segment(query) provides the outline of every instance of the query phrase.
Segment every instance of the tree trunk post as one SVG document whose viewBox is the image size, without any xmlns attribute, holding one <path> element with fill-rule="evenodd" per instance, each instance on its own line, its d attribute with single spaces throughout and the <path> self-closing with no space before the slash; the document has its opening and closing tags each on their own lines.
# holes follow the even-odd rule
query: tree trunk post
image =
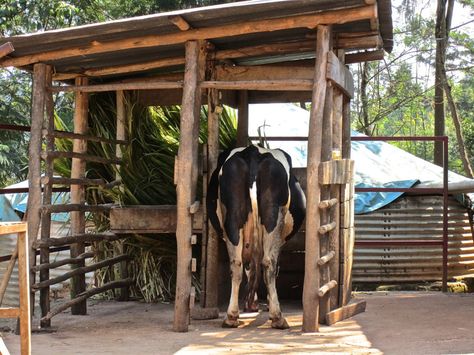
<svg viewBox="0 0 474 355">
<path fill-rule="evenodd" d="M 41 217 L 40 213 L 41 203 L 41 161 L 42 139 L 42 131 L 45 111 L 46 91 L 46 79 L 47 65 L 40 63 L 34 65 L 33 74 L 32 104 L 31 115 L 31 130 L 29 146 L 29 170 L 28 174 L 29 192 L 27 206 L 28 238 L 30 275 L 29 279 L 31 292 L 31 287 L 35 282 L 35 272 L 31 272 L 31 268 L 36 265 L 36 253 L 33 244 L 37 238 L 39 230 Z M 31 315 L 34 311 L 35 295 L 33 291 L 30 296 L 31 308 Z"/>
<path fill-rule="evenodd" d="M 316 52 L 316 58 L 310 117 L 308 143 L 307 184 L 307 202 L 305 248 L 305 269 L 303 295 L 303 332 L 314 332 L 318 330 L 319 299 L 317 294 L 320 286 L 319 272 L 317 261 L 320 256 L 318 230 L 320 226 L 320 215 L 319 211 L 320 193 L 320 187 L 318 179 L 318 171 L 321 155 L 322 130 L 327 80 L 326 81 L 327 62 L 327 58 L 329 50 L 330 30 L 329 26 L 319 25 L 317 29 Z"/>
<path fill-rule="evenodd" d="M 242 90 L 238 92 L 238 119 L 237 134 L 237 138 L 236 147 L 244 147 L 248 145 L 248 122 L 249 118 L 248 97 L 248 90 Z"/>
<path fill-rule="evenodd" d="M 197 149 L 197 143 L 198 137 L 195 133 L 199 124 L 200 92 L 198 84 L 200 70 L 199 63 L 200 46 L 198 41 L 188 41 L 185 46 L 186 56 L 180 127 L 180 139 L 175 180 L 177 184 L 177 227 L 176 231 L 177 245 L 177 274 L 174 319 L 173 330 L 179 332 L 188 332 L 190 309 L 191 277 L 191 268 L 192 250 L 191 246 L 192 224 L 192 216 L 189 209 L 193 201 L 196 181 L 193 181 L 194 170 L 197 163 L 195 153 L 192 149 Z"/>
<path fill-rule="evenodd" d="M 45 116 L 44 127 L 48 133 L 46 145 L 46 152 L 48 153 L 54 151 L 54 137 L 49 134 L 53 133 L 55 128 L 54 123 L 54 104 L 53 97 L 51 92 L 47 92 L 45 98 L 46 118 Z M 43 212 L 41 215 L 41 240 L 46 241 L 50 238 L 51 228 L 51 212 Z M 50 311 L 50 301 L 49 297 L 50 289 L 48 287 L 40 290 L 40 299 L 41 317 L 45 316 Z M 48 183 L 44 185 L 43 196 L 43 204 L 48 205 L 52 203 L 52 183 Z M 45 264 L 49 263 L 49 247 L 44 247 L 40 249 L 40 264 Z M 52 180 L 54 171 L 53 160 L 51 159 L 47 159 L 45 176 Z M 51 66 L 46 66 L 46 85 L 51 86 L 52 84 L 52 70 Z M 40 270 L 40 282 L 49 279 L 49 269 Z M 49 319 L 46 321 L 40 321 L 40 328 L 50 327 L 51 323 Z"/>
<path fill-rule="evenodd" d="M 88 128 L 88 94 L 80 91 L 75 94 L 74 129 L 74 133 L 87 134 Z M 74 235 L 85 233 L 85 213 L 82 211 L 73 211 L 71 214 L 71 233 Z M 71 300 L 86 290 L 85 274 L 71 277 Z M 86 162 L 82 159 L 73 157 L 71 169 L 71 178 L 85 178 Z M 85 190 L 84 186 L 78 185 L 71 185 L 70 189 L 71 199 L 71 204 L 85 204 Z M 85 300 L 76 304 L 71 307 L 71 314 L 76 315 L 83 315 L 87 314 L 87 304 Z M 75 139 L 73 143 L 73 152 L 82 153 L 87 153 L 87 141 L 83 139 Z M 76 257 L 85 251 L 84 243 L 76 243 L 71 245 L 70 253 L 71 257 Z M 88 79 L 84 77 L 78 77 L 75 81 L 75 85 L 88 85 Z M 84 262 L 70 266 L 72 269 L 84 267 Z"/>
</svg>

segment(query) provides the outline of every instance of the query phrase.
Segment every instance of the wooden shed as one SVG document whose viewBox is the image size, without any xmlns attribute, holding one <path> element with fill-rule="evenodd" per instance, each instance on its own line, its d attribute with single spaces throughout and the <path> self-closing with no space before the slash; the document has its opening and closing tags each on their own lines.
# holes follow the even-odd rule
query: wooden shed
<svg viewBox="0 0 474 355">
<path fill-rule="evenodd" d="M 31 291 L 40 293 L 42 326 L 49 327 L 51 317 L 63 309 L 49 309 L 49 286 L 59 280 L 49 278 L 49 269 L 54 266 L 49 260 L 50 248 L 59 244 L 71 246 L 72 271 L 62 276 L 62 280 L 72 277 L 71 314 L 86 314 L 86 297 L 111 288 L 122 288 L 124 299 L 131 280 L 127 279 L 105 285 L 99 289 L 85 290 L 84 273 L 108 265 L 124 261 L 128 256 L 122 255 L 84 267 L 84 242 L 120 239 L 120 233 L 84 234 L 84 211 L 108 211 L 112 206 L 92 206 L 84 203 L 84 188 L 90 184 L 111 183 L 84 179 L 86 162 L 93 161 L 108 164 L 120 164 L 120 154 L 117 148 L 117 159 L 105 159 L 87 155 L 87 141 L 100 141 L 110 144 L 128 144 L 123 129 L 126 118 L 123 96 L 129 91 L 136 91 L 140 101 L 149 105 L 182 104 L 180 145 L 175 167 L 175 181 L 177 188 L 177 207 L 159 206 L 151 211 L 154 217 L 174 219 L 178 251 L 174 330 L 186 331 L 194 295 L 191 285 L 191 273 L 196 269 L 191 246 L 197 240 L 193 233 L 193 221 L 201 217 L 195 186 L 198 178 L 198 138 L 196 132 L 201 104 L 207 104 L 209 109 L 206 171 L 213 171 L 219 150 L 217 132 L 220 104 L 230 105 L 239 108 L 238 144 L 247 144 L 247 104 L 252 103 L 277 102 L 312 102 L 308 141 L 307 202 L 303 304 L 303 330 L 309 332 L 318 330 L 318 317 L 341 317 L 352 312 L 349 303 L 353 237 L 352 162 L 350 158 L 350 124 L 349 103 L 353 93 L 352 77 L 345 64 L 379 59 L 392 48 L 391 0 L 254 0 L 153 15 L 0 39 L 2 50 L 1 67 L 13 66 L 33 73 L 29 174 L 30 188 L 28 222 L 31 268 Z M 117 129 L 115 141 L 87 134 L 88 92 L 115 91 L 117 95 Z M 205 248 L 203 306 L 216 306 L 216 263 L 217 239 L 207 228 L 205 214 L 202 237 Z M 52 121 L 54 93 L 75 92 L 74 132 L 57 132 Z M 51 212 L 71 212 L 72 236 L 53 241 L 50 237 L 49 224 Z M 71 204 L 55 206 L 50 204 L 51 188 L 58 183 L 71 185 Z M 72 177 L 57 179 L 52 176 L 52 161 L 59 157 L 72 158 Z M 73 152 L 59 152 L 54 150 L 54 140 L 57 136 L 74 139 Z M 41 179 L 41 160 L 45 161 L 45 177 Z M 40 251 L 40 265 L 35 265 L 35 251 Z M 342 151 L 342 159 L 332 152 Z M 42 151 L 43 139 L 47 150 Z"/>
</svg>

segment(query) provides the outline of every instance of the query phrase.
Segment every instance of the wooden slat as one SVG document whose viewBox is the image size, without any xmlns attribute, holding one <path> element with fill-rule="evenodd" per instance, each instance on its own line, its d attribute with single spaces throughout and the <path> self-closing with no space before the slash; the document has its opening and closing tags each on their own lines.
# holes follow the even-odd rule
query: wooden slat
<svg viewBox="0 0 474 355">
<path fill-rule="evenodd" d="M 23 222 L 0 222 L 0 235 L 14 234 L 16 233 L 25 232 L 27 229 L 27 224 Z"/>
<path fill-rule="evenodd" d="M 89 272 L 94 271 L 103 267 L 109 266 L 118 263 L 123 260 L 129 259 L 131 256 L 123 254 L 110 259 L 107 259 L 90 265 L 78 267 L 73 269 L 72 270 L 52 279 L 46 280 L 33 285 L 32 286 L 33 289 L 36 290 L 62 282 L 76 276 L 80 275 L 84 275 Z"/>
<path fill-rule="evenodd" d="M 9 307 L 3 307 L 5 308 L 0 308 L 0 318 L 18 318 L 20 314 L 20 309 L 16 307 L 15 308 Z"/>
<path fill-rule="evenodd" d="M 352 182 L 354 173 L 354 161 L 349 159 L 342 159 L 340 160 L 335 160 L 323 162 L 319 165 L 319 182 L 321 185 L 346 184 Z"/>
<path fill-rule="evenodd" d="M 216 26 L 160 35 L 155 34 L 105 42 L 99 44 L 95 43 L 79 48 L 69 48 L 24 56 L 0 61 L 0 65 L 4 67 L 9 66 L 23 66 L 37 62 L 50 61 L 72 57 L 135 48 L 140 48 L 162 46 L 185 42 L 189 40 L 205 40 L 230 36 L 235 36 L 253 33 L 286 30 L 293 28 L 316 28 L 316 26 L 323 24 L 339 24 L 377 17 L 375 5 L 370 5 L 347 9 L 326 11 L 308 15 L 301 15 L 282 18 L 248 21 L 242 24 L 233 24 Z"/>
<path fill-rule="evenodd" d="M 325 234 L 335 229 L 336 227 L 336 222 L 334 221 L 328 224 L 321 225 L 318 230 L 318 233 L 321 235 Z"/>
<path fill-rule="evenodd" d="M 338 322 L 349 318 L 357 314 L 364 312 L 366 308 L 366 301 L 362 300 L 360 301 L 356 301 L 353 303 L 348 304 L 344 306 L 330 312 L 326 316 L 326 324 L 330 326 Z"/>
<path fill-rule="evenodd" d="M 83 302 L 88 298 L 92 296 L 106 291 L 112 289 L 120 288 L 131 285 L 134 283 L 133 279 L 129 279 L 110 282 L 100 287 L 90 289 L 78 295 L 78 297 L 64 303 L 58 307 L 52 310 L 44 317 L 40 320 L 45 321 L 60 313 L 75 304 Z"/>
<path fill-rule="evenodd" d="M 338 203 L 338 199 L 334 198 L 333 198 L 329 200 L 324 200 L 319 203 L 319 208 L 322 209 L 326 209 L 330 208 L 334 206 Z"/>
<path fill-rule="evenodd" d="M 53 92 L 102 92 L 122 90 L 139 90 L 162 89 L 178 89 L 183 87 L 182 82 L 176 81 L 157 81 L 153 82 L 147 81 L 142 81 L 138 82 L 116 83 L 105 84 L 89 85 L 82 85 L 54 86 L 49 89 Z"/>
<path fill-rule="evenodd" d="M 344 94 L 350 98 L 353 98 L 354 94 L 354 89 L 352 75 L 349 70 L 342 64 L 334 53 L 331 50 L 328 55 L 327 79 L 331 80 Z"/>
<path fill-rule="evenodd" d="M 345 64 L 350 64 L 363 62 L 374 61 L 383 60 L 385 51 L 381 49 L 379 50 L 367 51 L 354 53 L 350 53 L 345 55 Z"/>
<path fill-rule="evenodd" d="M 372 35 L 361 37 L 339 37 L 335 44 L 335 48 L 340 49 L 352 50 L 353 49 L 380 49 L 383 45 L 383 40 L 379 34 Z"/>
<path fill-rule="evenodd" d="M 85 153 L 77 152 L 56 151 L 52 152 L 42 152 L 40 157 L 44 160 L 50 159 L 65 158 L 80 159 L 86 161 L 99 163 L 106 164 L 123 164 L 122 160 L 118 159 L 109 158 L 105 158 L 97 156 L 92 156 Z"/>
<path fill-rule="evenodd" d="M 12 254 L 6 269 L 4 272 L 0 286 L 0 306 L 3 302 L 3 299 L 14 267 L 17 259 L 18 257 L 18 246 L 16 246 Z"/>
<path fill-rule="evenodd" d="M 318 296 L 320 297 L 324 297 L 330 290 L 337 286 L 337 281 L 333 280 L 332 279 L 329 283 L 325 284 L 319 288 L 318 292 Z"/>
<path fill-rule="evenodd" d="M 75 258 L 69 258 L 49 263 L 45 264 L 36 265 L 31 268 L 33 272 L 37 272 L 46 269 L 53 269 L 64 265 L 71 264 L 76 264 L 81 262 L 88 258 L 90 258 L 94 257 L 95 253 L 93 252 L 87 252 L 82 254 Z"/>
<path fill-rule="evenodd" d="M 76 243 L 81 242 L 85 242 L 108 241 L 117 240 L 123 238 L 123 236 L 120 236 L 113 233 L 87 233 L 81 234 L 57 238 L 51 238 L 48 240 L 39 240 L 35 241 L 33 245 L 35 248 L 44 247 L 49 247 L 67 245 Z M 78 256 L 70 259 L 77 260 L 82 259 Z M 80 255 L 86 255 L 84 253 Z"/>
<path fill-rule="evenodd" d="M 327 263 L 334 258 L 335 254 L 335 252 L 334 251 L 330 251 L 329 253 L 323 256 L 319 259 L 318 259 L 317 263 L 320 267 L 321 266 Z"/>
<path fill-rule="evenodd" d="M 250 80 L 228 81 L 203 81 L 200 86 L 201 88 L 229 90 L 250 90 L 273 91 L 311 91 L 313 84 L 312 80 L 296 79 L 290 80 Z"/>
<path fill-rule="evenodd" d="M 197 262 L 196 258 L 192 258 L 191 261 L 191 272 L 196 272 L 197 270 Z"/>
<path fill-rule="evenodd" d="M 284 66 L 278 65 L 264 65 L 246 66 L 242 65 L 238 66 L 220 65 L 216 67 L 216 81 L 266 81 L 287 80 L 291 81 L 296 79 L 303 80 L 308 80 L 312 82 L 314 74 L 314 66 L 304 66 L 288 65 Z"/>
<path fill-rule="evenodd" d="M 31 304 L 34 303 L 34 298 L 30 300 L 30 295 L 34 294 L 30 287 L 30 274 L 35 274 L 30 271 L 29 254 L 30 248 L 26 232 L 22 232 L 18 234 L 18 274 L 20 314 L 20 333 L 21 355 L 27 355 L 31 354 Z M 34 256 L 32 258 L 36 257 L 35 253 L 30 253 Z"/>
<path fill-rule="evenodd" d="M 50 184 L 53 185 L 84 185 L 99 186 L 103 186 L 107 184 L 107 182 L 103 179 L 89 179 L 85 178 L 81 179 L 75 179 L 67 178 L 53 177 L 51 178 L 47 176 L 43 176 L 41 179 L 41 183 L 44 185 Z"/>
<path fill-rule="evenodd" d="M 48 136 L 56 138 L 78 139 L 96 142 L 100 142 L 114 144 L 128 144 L 129 142 L 125 140 L 111 139 L 107 138 L 88 135 L 75 133 L 71 132 L 61 131 L 55 130 L 50 133 L 44 129 L 42 133 L 44 137 L 48 137 Z"/>
<path fill-rule="evenodd" d="M 95 205 L 77 204 L 72 203 L 70 204 L 42 205 L 41 210 L 43 212 L 59 213 L 64 212 L 87 212 L 85 211 L 94 212 L 99 212 L 108 211 L 116 205 L 112 204 Z"/>
<path fill-rule="evenodd" d="M 248 90 L 242 90 L 237 92 L 238 100 L 238 118 L 236 144 L 237 147 L 244 147 L 248 145 L 248 138 L 249 132 L 248 134 L 249 122 L 249 109 L 248 94 Z"/>
</svg>

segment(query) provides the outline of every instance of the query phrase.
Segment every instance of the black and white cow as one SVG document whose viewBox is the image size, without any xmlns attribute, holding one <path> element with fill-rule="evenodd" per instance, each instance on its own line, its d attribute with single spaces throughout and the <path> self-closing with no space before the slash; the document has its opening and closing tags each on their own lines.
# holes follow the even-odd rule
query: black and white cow
<svg viewBox="0 0 474 355">
<path fill-rule="evenodd" d="M 220 155 L 217 167 L 211 177 L 208 190 L 207 206 L 209 218 L 219 237 L 225 240 L 229 256 L 232 280 L 231 297 L 223 327 L 237 327 L 239 314 L 238 295 L 244 267 L 247 275 L 248 287 L 244 306 L 248 310 L 257 310 L 258 306 L 256 293 L 262 268 L 265 282 L 268 292 L 269 315 L 274 328 L 285 329 L 289 327 L 281 312 L 275 284 L 277 263 L 281 246 L 298 231 L 304 220 L 306 207 L 306 199 L 297 179 L 293 176 L 290 156 L 280 149 L 265 149 L 258 146 L 250 146 L 246 148 L 238 148 Z"/>
</svg>

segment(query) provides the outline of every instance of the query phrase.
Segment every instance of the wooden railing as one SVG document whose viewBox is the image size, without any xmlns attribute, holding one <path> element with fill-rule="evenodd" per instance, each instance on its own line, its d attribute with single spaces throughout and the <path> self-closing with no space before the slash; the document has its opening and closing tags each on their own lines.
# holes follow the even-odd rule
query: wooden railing
<svg viewBox="0 0 474 355">
<path fill-rule="evenodd" d="M 29 276 L 29 265 L 27 241 L 27 224 L 22 222 L 5 222 L 0 224 L 0 236 L 11 234 L 17 234 L 17 248 L 13 253 L 1 284 L 1 293 L 3 295 L 9 281 L 16 259 L 18 259 L 19 289 L 19 307 L 14 308 L 6 307 L 0 308 L 0 318 L 20 318 L 20 333 L 21 355 L 31 354 L 31 335 L 30 312 Z"/>
</svg>

